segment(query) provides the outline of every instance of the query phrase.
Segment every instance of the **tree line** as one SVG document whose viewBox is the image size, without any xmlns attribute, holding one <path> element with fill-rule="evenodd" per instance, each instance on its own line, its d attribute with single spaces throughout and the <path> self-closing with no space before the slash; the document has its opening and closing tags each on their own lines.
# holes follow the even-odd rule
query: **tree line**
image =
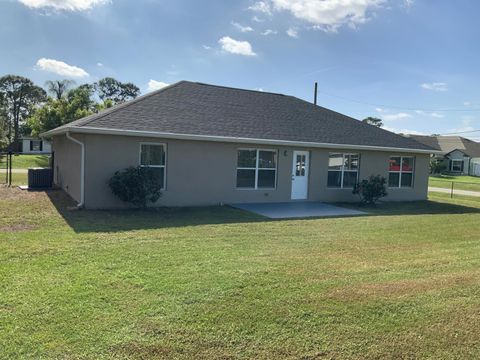
<svg viewBox="0 0 480 360">
<path fill-rule="evenodd" d="M 140 89 L 132 83 L 124 83 L 108 76 L 94 83 L 77 86 L 75 82 L 67 79 L 63 80 L 47 81 L 44 88 L 38 86 L 28 78 L 15 75 L 7 75 L 0 78 L 0 149 L 4 148 L 11 144 L 18 144 L 21 136 L 37 136 L 44 132 L 78 119 L 100 111 L 120 103 L 136 98 L 140 93 Z M 363 122 L 379 127 L 383 126 L 382 120 L 374 117 L 367 117 Z"/>
<path fill-rule="evenodd" d="M 76 86 L 75 82 L 67 79 L 63 80 L 47 81 L 43 89 L 28 78 L 16 75 L 6 75 L 0 78 L 0 149 L 13 144 L 18 144 L 21 136 L 38 136 L 39 134 L 91 114 L 96 113 L 117 104 L 136 98 L 140 93 L 140 89 L 132 83 L 124 83 L 113 78 L 107 77 L 93 83 Z"/>
</svg>

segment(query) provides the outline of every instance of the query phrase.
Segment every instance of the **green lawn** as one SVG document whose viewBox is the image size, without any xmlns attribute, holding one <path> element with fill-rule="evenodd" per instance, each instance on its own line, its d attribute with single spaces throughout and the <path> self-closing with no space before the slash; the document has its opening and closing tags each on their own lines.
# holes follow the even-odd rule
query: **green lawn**
<svg viewBox="0 0 480 360">
<path fill-rule="evenodd" d="M 12 159 L 12 169 L 26 169 L 32 167 L 49 167 L 49 156 L 45 155 L 25 155 L 14 155 Z M 2 155 L 0 158 L 0 169 L 5 169 L 5 165 L 7 157 Z"/>
<path fill-rule="evenodd" d="M 12 186 L 27 185 L 28 183 L 28 174 L 26 173 L 17 173 L 13 172 L 12 175 Z M 2 186 L 7 183 L 6 182 L 6 173 L 4 172 L 0 172 L 0 186 Z"/>
<path fill-rule="evenodd" d="M 452 182 L 454 182 L 454 189 L 460 190 L 464 190 L 479 191 L 480 193 L 480 177 L 466 176 L 461 176 L 439 175 L 430 176 L 429 181 L 429 186 L 435 187 L 446 188 L 450 189 L 452 185 Z"/>
<path fill-rule="evenodd" d="M 341 218 L 273 221 L 226 207 L 147 211 L 67 211 L 69 203 L 60 192 L 27 192 L 2 188 L 0 192 L 0 348 L 2 358 L 135 359 L 168 358 L 196 359 L 256 358 L 324 359 L 480 358 L 480 202 L 433 195 L 430 202 L 381 205 L 369 210 L 372 216 Z"/>
</svg>

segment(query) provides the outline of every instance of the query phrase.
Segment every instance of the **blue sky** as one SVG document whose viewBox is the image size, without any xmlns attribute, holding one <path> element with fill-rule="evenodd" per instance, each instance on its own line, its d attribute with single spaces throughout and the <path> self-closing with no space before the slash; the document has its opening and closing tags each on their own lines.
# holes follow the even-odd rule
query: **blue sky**
<svg viewBox="0 0 480 360">
<path fill-rule="evenodd" d="M 480 34 L 477 17 L 480 12 L 480 2 L 473 0 L 456 1 L 446 0 L 221 0 L 0 0 L 0 74 L 11 73 L 27 76 L 42 86 L 46 80 L 66 78 L 74 79 L 79 84 L 110 76 L 135 83 L 145 92 L 182 79 L 289 94 L 312 101 L 314 81 L 319 83 L 318 104 L 360 119 L 371 115 L 383 118 L 388 130 L 424 133 L 450 133 L 480 129 L 480 98 L 477 81 L 480 77 L 480 49 L 477 44 Z M 464 134 L 473 139 L 480 140 L 480 132 Z"/>
</svg>

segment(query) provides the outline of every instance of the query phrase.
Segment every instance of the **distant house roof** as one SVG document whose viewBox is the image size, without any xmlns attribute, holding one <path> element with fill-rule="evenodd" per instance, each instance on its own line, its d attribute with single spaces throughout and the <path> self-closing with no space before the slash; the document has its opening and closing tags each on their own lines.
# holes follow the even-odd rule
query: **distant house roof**
<svg viewBox="0 0 480 360">
<path fill-rule="evenodd" d="M 433 152 L 432 148 L 416 141 L 359 121 L 352 118 L 291 96 L 273 93 L 232 88 L 185 81 L 182 81 L 172 85 L 96 114 L 86 117 L 50 131 L 41 135 L 49 136 L 66 132 L 100 133 L 197 139 L 201 140 L 288 144 L 335 147 L 378 148 L 425 152 Z"/>
<path fill-rule="evenodd" d="M 410 137 L 430 147 L 440 150 L 443 154 L 447 154 L 455 150 L 462 151 L 466 155 L 472 157 L 480 157 L 480 143 L 458 136 L 429 136 L 411 135 L 407 135 Z"/>
</svg>

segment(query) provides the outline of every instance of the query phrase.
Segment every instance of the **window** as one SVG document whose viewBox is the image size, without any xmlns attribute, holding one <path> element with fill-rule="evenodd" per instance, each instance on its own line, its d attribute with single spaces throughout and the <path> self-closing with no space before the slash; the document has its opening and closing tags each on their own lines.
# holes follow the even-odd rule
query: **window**
<svg viewBox="0 0 480 360">
<path fill-rule="evenodd" d="M 306 155 L 302 154 L 298 154 L 297 156 L 295 168 L 295 176 L 299 177 L 301 176 L 305 176 L 306 174 Z"/>
<path fill-rule="evenodd" d="M 30 151 L 38 152 L 42 151 L 43 146 L 42 141 L 43 140 L 30 140 Z"/>
<path fill-rule="evenodd" d="M 164 144 L 148 143 L 140 143 L 140 166 L 150 167 L 154 169 L 158 174 L 163 190 L 165 187 L 165 173 L 166 155 L 165 146 Z"/>
<path fill-rule="evenodd" d="M 454 172 L 463 172 L 463 164 L 464 164 L 463 160 L 451 160 L 451 171 Z"/>
<path fill-rule="evenodd" d="M 328 176 L 327 186 L 335 188 L 353 188 L 356 183 L 358 179 L 359 159 L 359 154 L 330 153 L 329 159 Z"/>
<path fill-rule="evenodd" d="M 240 189 L 274 189 L 276 182 L 276 174 L 277 152 L 274 150 L 252 149 L 239 149 L 237 155 L 237 174 L 236 187 Z"/>
<path fill-rule="evenodd" d="M 388 187 L 412 187 L 413 183 L 414 165 L 414 157 L 392 156 L 389 160 L 389 172 Z"/>
</svg>

